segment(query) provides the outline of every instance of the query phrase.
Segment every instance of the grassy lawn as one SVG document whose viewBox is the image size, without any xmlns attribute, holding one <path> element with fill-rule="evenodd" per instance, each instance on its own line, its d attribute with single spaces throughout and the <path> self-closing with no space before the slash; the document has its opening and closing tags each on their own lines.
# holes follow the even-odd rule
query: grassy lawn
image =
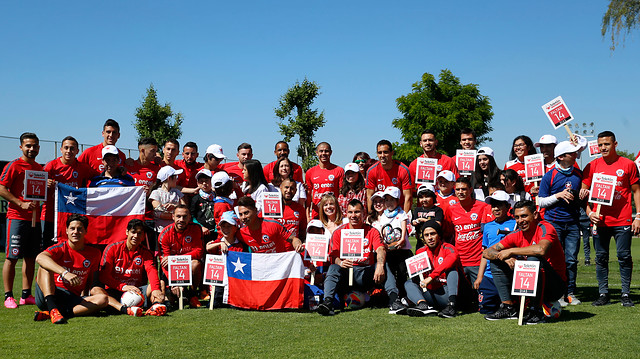
<svg viewBox="0 0 640 359">
<path fill-rule="evenodd" d="M 538 358 L 577 357 L 634 358 L 640 356 L 639 328 L 640 292 L 638 284 L 639 273 L 635 269 L 631 295 L 637 307 L 625 308 L 619 304 L 620 282 L 615 254 L 611 263 L 611 291 L 614 304 L 603 307 L 593 307 L 590 302 L 597 298 L 597 284 L 594 265 L 585 267 L 581 255 L 578 276 L 578 297 L 586 303 L 566 308 L 558 322 L 518 328 L 516 321 L 487 322 L 479 313 L 467 314 L 451 319 L 442 319 L 437 317 L 417 318 L 389 315 L 386 309 L 367 309 L 343 312 L 333 317 L 321 317 L 315 313 L 299 312 L 255 312 L 230 309 L 189 309 L 171 312 L 165 317 L 147 317 L 137 318 L 119 315 L 95 317 L 73 318 L 68 324 L 55 326 L 48 322 L 32 322 L 34 306 L 22 306 L 15 310 L 0 309 L 0 354 L 2 358 L 25 357 L 101 357 L 105 358 L 136 357 L 300 357 L 327 358 L 349 355 L 371 357 L 476 357 L 511 358 L 529 356 Z M 640 241 L 634 238 L 633 252 L 634 258 L 640 258 Z M 14 292 L 19 297 L 20 283 L 18 275 Z"/>
</svg>

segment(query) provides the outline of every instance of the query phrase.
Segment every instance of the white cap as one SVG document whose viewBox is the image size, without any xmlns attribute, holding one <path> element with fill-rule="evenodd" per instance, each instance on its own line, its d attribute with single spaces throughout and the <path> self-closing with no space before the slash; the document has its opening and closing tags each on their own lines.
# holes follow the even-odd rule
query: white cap
<svg viewBox="0 0 640 359">
<path fill-rule="evenodd" d="M 108 145 L 106 146 L 104 146 L 102 150 L 102 157 L 104 158 L 106 154 L 112 154 L 118 156 L 119 154 L 119 152 L 115 145 Z"/>
<path fill-rule="evenodd" d="M 479 155 L 481 154 L 489 156 L 494 157 L 494 151 L 492 148 L 488 147 L 482 147 L 477 150 L 477 154 Z"/>
<path fill-rule="evenodd" d="M 554 152 L 554 157 L 556 158 L 564 154 L 568 153 L 581 152 L 584 148 L 578 145 L 574 145 L 572 142 L 568 141 L 562 141 L 555 147 Z"/>
<path fill-rule="evenodd" d="M 202 176 L 206 176 L 210 178 L 212 177 L 211 171 L 203 168 L 199 171 L 198 172 L 195 176 L 196 180 L 197 180 Z"/>
<path fill-rule="evenodd" d="M 383 197 L 387 195 L 389 195 L 394 198 L 397 199 L 399 199 L 401 194 L 400 189 L 394 186 L 388 186 L 390 187 L 386 187 L 382 195 Z"/>
<path fill-rule="evenodd" d="M 435 187 L 431 184 L 427 183 L 423 183 L 418 187 L 417 194 L 420 195 L 420 193 L 425 192 L 428 190 L 429 190 L 435 194 Z"/>
<path fill-rule="evenodd" d="M 308 223 L 307 228 L 308 229 L 312 227 L 320 228 L 324 228 L 324 226 L 322 222 L 318 219 L 313 219 Z"/>
<path fill-rule="evenodd" d="M 534 147 L 540 147 L 540 145 L 547 144 L 558 144 L 557 139 L 555 136 L 548 134 L 544 134 L 539 140 L 539 141 L 534 144 Z"/>
<path fill-rule="evenodd" d="M 206 154 L 213 154 L 216 158 L 221 159 L 226 159 L 227 157 L 223 154 L 223 150 L 221 146 L 217 144 L 213 144 L 209 146 L 206 151 Z"/>
<path fill-rule="evenodd" d="M 162 182 L 166 181 L 168 178 L 172 176 L 181 174 L 184 170 L 182 169 L 177 170 L 172 167 L 167 165 L 163 167 L 158 171 L 157 178 L 159 180 Z"/>
<path fill-rule="evenodd" d="M 360 169 L 359 166 L 355 163 L 349 163 L 344 167 L 345 173 L 351 171 L 357 173 L 361 170 Z"/>
<path fill-rule="evenodd" d="M 222 213 L 219 223 L 226 222 L 232 225 L 237 226 L 239 222 L 238 218 L 234 212 L 232 211 L 227 211 Z"/>
<path fill-rule="evenodd" d="M 371 197 L 371 199 L 373 199 L 377 197 L 382 198 L 384 198 L 384 194 L 383 191 L 376 191 Z"/>
<path fill-rule="evenodd" d="M 455 174 L 452 172 L 448 170 L 442 170 L 444 171 L 440 171 L 437 176 L 436 179 L 440 177 L 441 177 L 450 182 L 452 182 L 456 180 Z"/>
<path fill-rule="evenodd" d="M 492 205 L 492 203 L 497 201 L 502 202 L 506 202 L 508 205 L 509 203 L 510 196 L 504 191 L 500 190 L 496 190 L 492 195 L 488 196 L 485 198 L 485 202 L 490 205 Z"/>
<path fill-rule="evenodd" d="M 220 188 L 230 181 L 230 178 L 227 172 L 223 171 L 219 171 L 215 173 L 214 173 L 211 179 L 212 186 L 216 189 Z"/>
</svg>

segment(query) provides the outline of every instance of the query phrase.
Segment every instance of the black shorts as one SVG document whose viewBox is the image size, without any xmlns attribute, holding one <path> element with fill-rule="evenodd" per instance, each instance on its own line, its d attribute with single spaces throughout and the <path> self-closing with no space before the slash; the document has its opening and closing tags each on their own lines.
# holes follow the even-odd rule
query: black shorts
<svg viewBox="0 0 640 359">
<path fill-rule="evenodd" d="M 12 219 L 7 219 L 6 258 L 10 259 L 31 258 L 35 258 L 39 253 L 41 249 L 42 235 L 40 224 L 39 222 L 36 223 L 36 227 L 32 227 L 31 221 Z"/>
<path fill-rule="evenodd" d="M 63 288 L 56 287 L 54 295 L 57 308 L 59 309 L 61 313 L 65 318 L 69 318 L 73 316 L 73 308 L 76 306 L 81 304 L 84 300 L 81 296 L 75 294 Z M 44 295 L 37 282 L 36 284 L 35 293 L 35 299 L 37 307 L 41 310 L 45 311 L 49 310 L 44 298 Z"/>
</svg>

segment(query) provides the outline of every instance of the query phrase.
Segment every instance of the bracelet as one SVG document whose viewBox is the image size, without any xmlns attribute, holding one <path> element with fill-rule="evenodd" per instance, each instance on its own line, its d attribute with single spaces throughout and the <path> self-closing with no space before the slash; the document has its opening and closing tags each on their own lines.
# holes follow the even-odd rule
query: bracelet
<svg viewBox="0 0 640 359">
<path fill-rule="evenodd" d="M 64 271 L 60 274 L 60 276 L 63 280 L 64 278 L 64 276 L 68 273 L 70 272 L 67 270 L 66 270 Z"/>
</svg>

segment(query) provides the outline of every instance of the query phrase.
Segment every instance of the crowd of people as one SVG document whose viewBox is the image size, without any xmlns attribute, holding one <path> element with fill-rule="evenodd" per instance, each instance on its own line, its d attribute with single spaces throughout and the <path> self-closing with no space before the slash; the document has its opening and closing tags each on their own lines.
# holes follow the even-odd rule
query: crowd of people
<svg viewBox="0 0 640 359">
<path fill-rule="evenodd" d="M 8 201 L 6 259 L 3 266 L 4 306 L 10 309 L 23 305 L 38 305 L 35 319 L 63 323 L 73 316 L 84 315 L 104 309 L 134 316 L 164 314 L 178 296 L 184 295 L 195 309 L 206 299 L 222 306 L 222 290 L 202 285 L 204 255 L 241 251 L 256 253 L 303 252 L 307 233 L 320 234 L 330 238 L 327 262 L 306 262 L 309 283 L 320 289 L 324 296 L 314 311 L 325 316 L 343 308 L 342 296 L 355 289 L 386 300 L 390 314 L 429 315 L 451 318 L 463 311 L 480 311 L 486 320 L 516 319 L 519 298 L 510 294 L 515 260 L 538 261 L 540 268 L 537 296 L 526 301 L 526 324 L 546 322 L 545 306 L 557 301 L 563 306 L 580 304 L 576 283 L 580 239 L 592 224 L 599 297 L 591 305 L 609 305 L 609 246 L 612 236 L 615 240 L 622 287 L 620 302 L 625 308 L 635 305 L 629 296 L 632 270 L 631 237 L 640 232 L 640 213 L 632 214 L 632 203 L 640 209 L 640 180 L 635 162 L 616 154 L 616 136 L 608 130 L 596 136 L 600 155 L 580 170 L 576 160 L 587 145 L 584 138 L 574 135 L 564 142 L 547 133 L 535 143 L 526 135 L 515 137 L 508 162 L 500 170 L 491 147 L 476 148 L 476 135 L 470 128 L 460 131 L 460 149 L 476 151 L 474 172 L 459 171 L 455 159 L 439 152 L 436 133 L 426 129 L 419 140 L 423 153 L 408 165 L 394 159 L 393 143 L 380 139 L 375 148 L 376 161 L 365 152 L 358 152 L 343 168 L 331 162 L 332 150 L 329 142 L 320 142 L 315 150 L 319 163 L 306 171 L 289 159 L 289 145 L 282 141 L 275 143 L 275 160 L 265 165 L 254 159 L 250 143 L 237 146 L 237 162 L 228 162 L 221 146 L 210 144 L 201 158 L 197 144 L 189 141 L 182 146 L 182 160 L 177 159 L 181 144 L 173 138 L 160 145 L 152 138 L 140 138 L 138 159 L 127 158 L 116 146 L 121 131 L 117 122 L 109 119 L 103 124 L 103 142 L 79 153 L 78 143 L 71 135 L 62 139 L 61 156 L 42 166 L 36 161 L 40 143 L 35 133 L 24 133 L 20 138 L 21 156 L 8 164 L 0 176 L 0 195 Z M 132 219 L 124 233 L 113 233 L 106 247 L 87 243 L 88 217 L 73 214 L 66 222 L 66 237 L 54 234 L 54 190 L 57 182 L 76 187 L 143 186 L 147 197 L 145 220 Z M 193 285 L 183 292 L 167 284 L 168 256 L 191 255 Z M 595 207 L 586 201 L 595 173 L 617 177 L 613 205 Z M 41 207 L 34 201 L 24 200 L 25 170 L 48 172 L 48 197 Z M 356 229 L 365 233 L 363 258 L 341 258 L 340 243 L 343 232 Z M 542 153 L 546 172 L 539 182 L 526 182 L 524 157 L 538 152 Z M 427 254 L 432 268 L 422 276 L 410 278 L 405 261 L 415 254 Z M 280 218 L 263 218 L 263 200 L 268 192 L 279 192 L 283 206 Z M 435 181 L 425 180 L 419 158 L 436 159 Z M 16 302 L 13 292 L 16 263 L 22 258 L 22 294 Z M 124 305 L 120 299 L 125 292 L 134 292 L 144 299 L 139 305 Z M 32 294 L 36 261 L 40 265 Z M 590 258 L 585 250 L 585 265 Z M 410 237 L 416 237 L 415 249 Z"/>
</svg>

